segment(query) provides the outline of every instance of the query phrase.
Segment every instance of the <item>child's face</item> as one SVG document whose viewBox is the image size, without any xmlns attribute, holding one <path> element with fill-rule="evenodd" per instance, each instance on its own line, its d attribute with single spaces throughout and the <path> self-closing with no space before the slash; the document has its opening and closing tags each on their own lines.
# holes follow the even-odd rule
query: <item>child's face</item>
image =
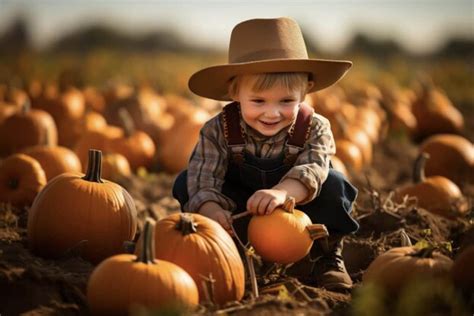
<svg viewBox="0 0 474 316">
<path fill-rule="evenodd" d="M 241 108 L 241 113 L 244 120 L 248 125 L 264 136 L 272 136 L 276 134 L 293 123 L 299 110 L 299 105 L 302 101 L 303 95 L 302 91 L 289 91 L 280 85 L 276 85 L 264 91 L 256 92 L 252 90 L 253 84 L 253 79 L 242 80 L 240 84 L 238 93 L 233 100 L 240 102 Z"/>
</svg>

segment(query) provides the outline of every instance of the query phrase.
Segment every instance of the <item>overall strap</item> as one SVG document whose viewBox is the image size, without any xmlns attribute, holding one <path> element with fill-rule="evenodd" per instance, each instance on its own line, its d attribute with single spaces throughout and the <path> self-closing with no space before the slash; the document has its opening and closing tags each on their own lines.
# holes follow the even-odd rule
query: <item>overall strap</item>
<svg viewBox="0 0 474 316">
<path fill-rule="evenodd" d="M 289 132 L 289 137 L 286 144 L 285 149 L 285 164 L 293 166 L 295 162 L 298 155 L 304 148 L 306 141 L 308 140 L 311 133 L 312 117 L 314 112 L 313 108 L 306 104 L 302 103 L 299 110 L 295 123 L 292 128 Z"/>
<path fill-rule="evenodd" d="M 240 124 L 240 110 L 237 102 L 233 102 L 226 105 L 223 109 L 222 115 L 224 132 L 224 136 L 231 151 L 231 157 L 235 163 L 239 164 L 239 165 L 243 163 L 244 159 L 243 151 L 246 143 L 244 137 L 244 133 Z"/>
</svg>

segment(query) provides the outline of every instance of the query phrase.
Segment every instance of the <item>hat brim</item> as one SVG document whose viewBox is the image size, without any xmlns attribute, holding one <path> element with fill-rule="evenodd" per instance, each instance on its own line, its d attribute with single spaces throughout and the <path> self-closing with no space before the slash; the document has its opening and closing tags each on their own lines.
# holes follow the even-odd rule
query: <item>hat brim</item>
<svg viewBox="0 0 474 316">
<path fill-rule="evenodd" d="M 193 74 L 189 80 L 188 85 L 191 91 L 200 96 L 217 100 L 226 101 L 232 100 L 227 96 L 229 80 L 238 75 L 262 73 L 289 72 L 303 72 L 310 73 L 315 84 L 308 93 L 324 89 L 335 83 L 343 77 L 352 66 L 352 62 L 343 60 L 307 59 L 275 59 L 270 60 L 241 63 L 237 63 L 214 66 L 203 69 Z"/>
</svg>

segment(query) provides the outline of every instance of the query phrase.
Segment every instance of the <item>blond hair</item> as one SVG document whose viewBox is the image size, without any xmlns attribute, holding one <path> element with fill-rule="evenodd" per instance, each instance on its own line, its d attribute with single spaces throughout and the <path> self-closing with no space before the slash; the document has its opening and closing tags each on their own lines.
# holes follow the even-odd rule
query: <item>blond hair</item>
<svg viewBox="0 0 474 316">
<path fill-rule="evenodd" d="M 242 75 L 234 77 L 229 84 L 228 95 L 232 98 L 239 93 L 239 86 L 245 81 L 253 79 L 252 91 L 256 92 L 264 91 L 278 85 L 290 92 L 301 91 L 303 99 L 309 87 L 309 75 L 306 73 L 283 73 L 266 73 L 247 75 Z"/>
</svg>

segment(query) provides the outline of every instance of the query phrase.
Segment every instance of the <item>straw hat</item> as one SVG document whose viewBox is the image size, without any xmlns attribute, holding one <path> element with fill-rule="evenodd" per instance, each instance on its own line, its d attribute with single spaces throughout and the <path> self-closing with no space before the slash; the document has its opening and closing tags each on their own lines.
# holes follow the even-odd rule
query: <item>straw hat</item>
<svg viewBox="0 0 474 316">
<path fill-rule="evenodd" d="M 253 19 L 242 22 L 235 26 L 231 35 L 228 56 L 228 64 L 214 66 L 200 70 L 192 75 L 189 81 L 189 87 L 195 94 L 212 99 L 227 101 L 231 99 L 227 95 L 228 83 L 235 75 L 262 73 L 289 72 L 307 72 L 315 83 L 309 92 L 312 92 L 323 89 L 333 84 L 343 77 L 352 65 L 351 61 L 339 60 L 309 59 L 301 31 L 296 21 L 290 18 L 283 17 L 272 19 Z"/>
</svg>

